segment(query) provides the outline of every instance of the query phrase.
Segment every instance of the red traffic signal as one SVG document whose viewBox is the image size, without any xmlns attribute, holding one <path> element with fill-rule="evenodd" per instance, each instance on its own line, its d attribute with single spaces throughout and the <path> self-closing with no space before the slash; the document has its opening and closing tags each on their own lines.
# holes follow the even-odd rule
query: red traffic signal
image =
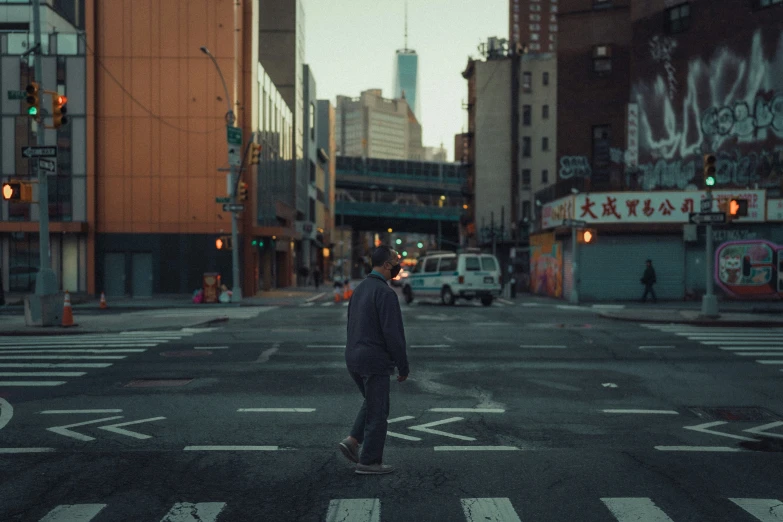
<svg viewBox="0 0 783 522">
<path fill-rule="evenodd" d="M 57 128 L 68 123 L 66 103 L 67 103 L 67 97 L 59 94 L 52 94 L 52 109 L 53 127 Z"/>
</svg>

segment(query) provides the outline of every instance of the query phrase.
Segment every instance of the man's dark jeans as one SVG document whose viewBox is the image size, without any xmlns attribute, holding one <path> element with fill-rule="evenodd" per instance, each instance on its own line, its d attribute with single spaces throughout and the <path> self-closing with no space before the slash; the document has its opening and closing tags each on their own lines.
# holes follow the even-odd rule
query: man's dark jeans
<svg viewBox="0 0 783 522">
<path fill-rule="evenodd" d="M 653 288 L 653 284 L 645 284 L 645 290 L 642 297 L 642 302 L 645 302 L 648 294 L 651 294 L 653 301 L 653 302 L 657 302 L 657 297 Z"/>
<path fill-rule="evenodd" d="M 362 446 L 359 462 L 366 465 L 382 463 L 383 453 L 387 431 L 387 421 L 389 413 L 390 375 L 379 375 L 375 374 L 363 375 L 353 372 L 349 372 L 362 393 L 364 400 L 356 418 L 351 434 Z"/>
</svg>

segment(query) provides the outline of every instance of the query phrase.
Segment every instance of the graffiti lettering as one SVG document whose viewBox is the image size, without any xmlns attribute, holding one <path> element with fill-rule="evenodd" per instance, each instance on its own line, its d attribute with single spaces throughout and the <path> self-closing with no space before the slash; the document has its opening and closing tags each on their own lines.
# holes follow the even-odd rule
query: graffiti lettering
<svg viewBox="0 0 783 522">
<path fill-rule="evenodd" d="M 696 175 L 699 166 L 695 160 L 687 162 L 677 161 L 668 161 L 661 159 L 655 163 L 639 164 L 639 170 L 641 175 L 639 179 L 641 185 L 644 190 L 650 190 L 658 188 L 673 188 L 684 189 Z"/>
<path fill-rule="evenodd" d="M 771 127 L 779 137 L 783 137 L 783 94 L 779 94 L 769 101 L 757 96 L 752 112 L 747 102 L 743 101 L 736 101 L 732 107 L 712 107 L 705 111 L 702 118 L 702 130 L 705 135 L 710 136 L 718 135 L 723 136 L 751 137 L 758 131 Z M 762 139 L 767 139 L 765 134 Z"/>
<path fill-rule="evenodd" d="M 586 157 L 582 156 L 564 156 L 560 158 L 560 166 L 559 175 L 561 179 L 582 178 L 590 178 L 592 174 L 592 169 Z"/>
<path fill-rule="evenodd" d="M 655 62 L 663 62 L 667 76 L 668 84 L 668 95 L 671 100 L 677 91 L 676 69 L 671 63 L 673 51 L 677 48 L 677 43 L 672 37 L 667 37 L 661 38 L 658 34 L 651 39 L 649 43 L 652 57 Z"/>
</svg>

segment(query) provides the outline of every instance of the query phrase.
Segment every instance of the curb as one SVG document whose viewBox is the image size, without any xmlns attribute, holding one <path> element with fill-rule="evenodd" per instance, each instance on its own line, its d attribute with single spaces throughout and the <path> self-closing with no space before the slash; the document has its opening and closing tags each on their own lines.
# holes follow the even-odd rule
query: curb
<svg viewBox="0 0 783 522">
<path fill-rule="evenodd" d="M 783 328 L 783 322 L 777 321 L 736 321 L 701 319 L 657 319 L 633 317 L 625 317 L 614 315 L 610 313 L 600 313 L 599 315 L 605 318 L 619 321 L 639 323 L 668 324 L 683 324 L 699 326 L 730 327 L 762 327 Z"/>
<path fill-rule="evenodd" d="M 122 332 L 138 330 L 153 331 L 190 328 L 195 328 L 230 322 L 228 316 L 222 316 L 185 325 L 166 326 L 146 328 L 99 329 L 82 330 L 78 329 L 78 324 L 68 328 L 67 330 L 62 327 L 39 327 L 43 330 L 13 330 L 1 332 L 1 336 L 10 336 L 19 337 L 32 336 L 47 337 L 77 335 L 116 334 Z M 48 330 L 46 328 L 57 328 Z"/>
</svg>

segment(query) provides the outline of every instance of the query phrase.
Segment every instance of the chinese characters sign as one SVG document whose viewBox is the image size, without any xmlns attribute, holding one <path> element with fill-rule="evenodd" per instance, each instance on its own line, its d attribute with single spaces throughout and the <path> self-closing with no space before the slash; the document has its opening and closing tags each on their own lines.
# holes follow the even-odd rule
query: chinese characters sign
<svg viewBox="0 0 783 522">
<path fill-rule="evenodd" d="M 679 192 L 629 192 L 578 194 L 555 201 L 544 207 L 542 219 L 542 227 L 549 228 L 560 226 L 563 219 L 572 219 L 583 220 L 590 224 L 644 224 L 667 223 L 688 223 L 689 213 L 700 211 L 701 199 L 705 198 L 705 193 L 699 191 Z M 712 211 L 718 211 L 718 202 L 735 197 L 748 199 L 748 216 L 736 220 L 742 222 L 764 222 L 766 203 L 764 190 L 726 190 L 713 192 L 714 200 Z"/>
</svg>

